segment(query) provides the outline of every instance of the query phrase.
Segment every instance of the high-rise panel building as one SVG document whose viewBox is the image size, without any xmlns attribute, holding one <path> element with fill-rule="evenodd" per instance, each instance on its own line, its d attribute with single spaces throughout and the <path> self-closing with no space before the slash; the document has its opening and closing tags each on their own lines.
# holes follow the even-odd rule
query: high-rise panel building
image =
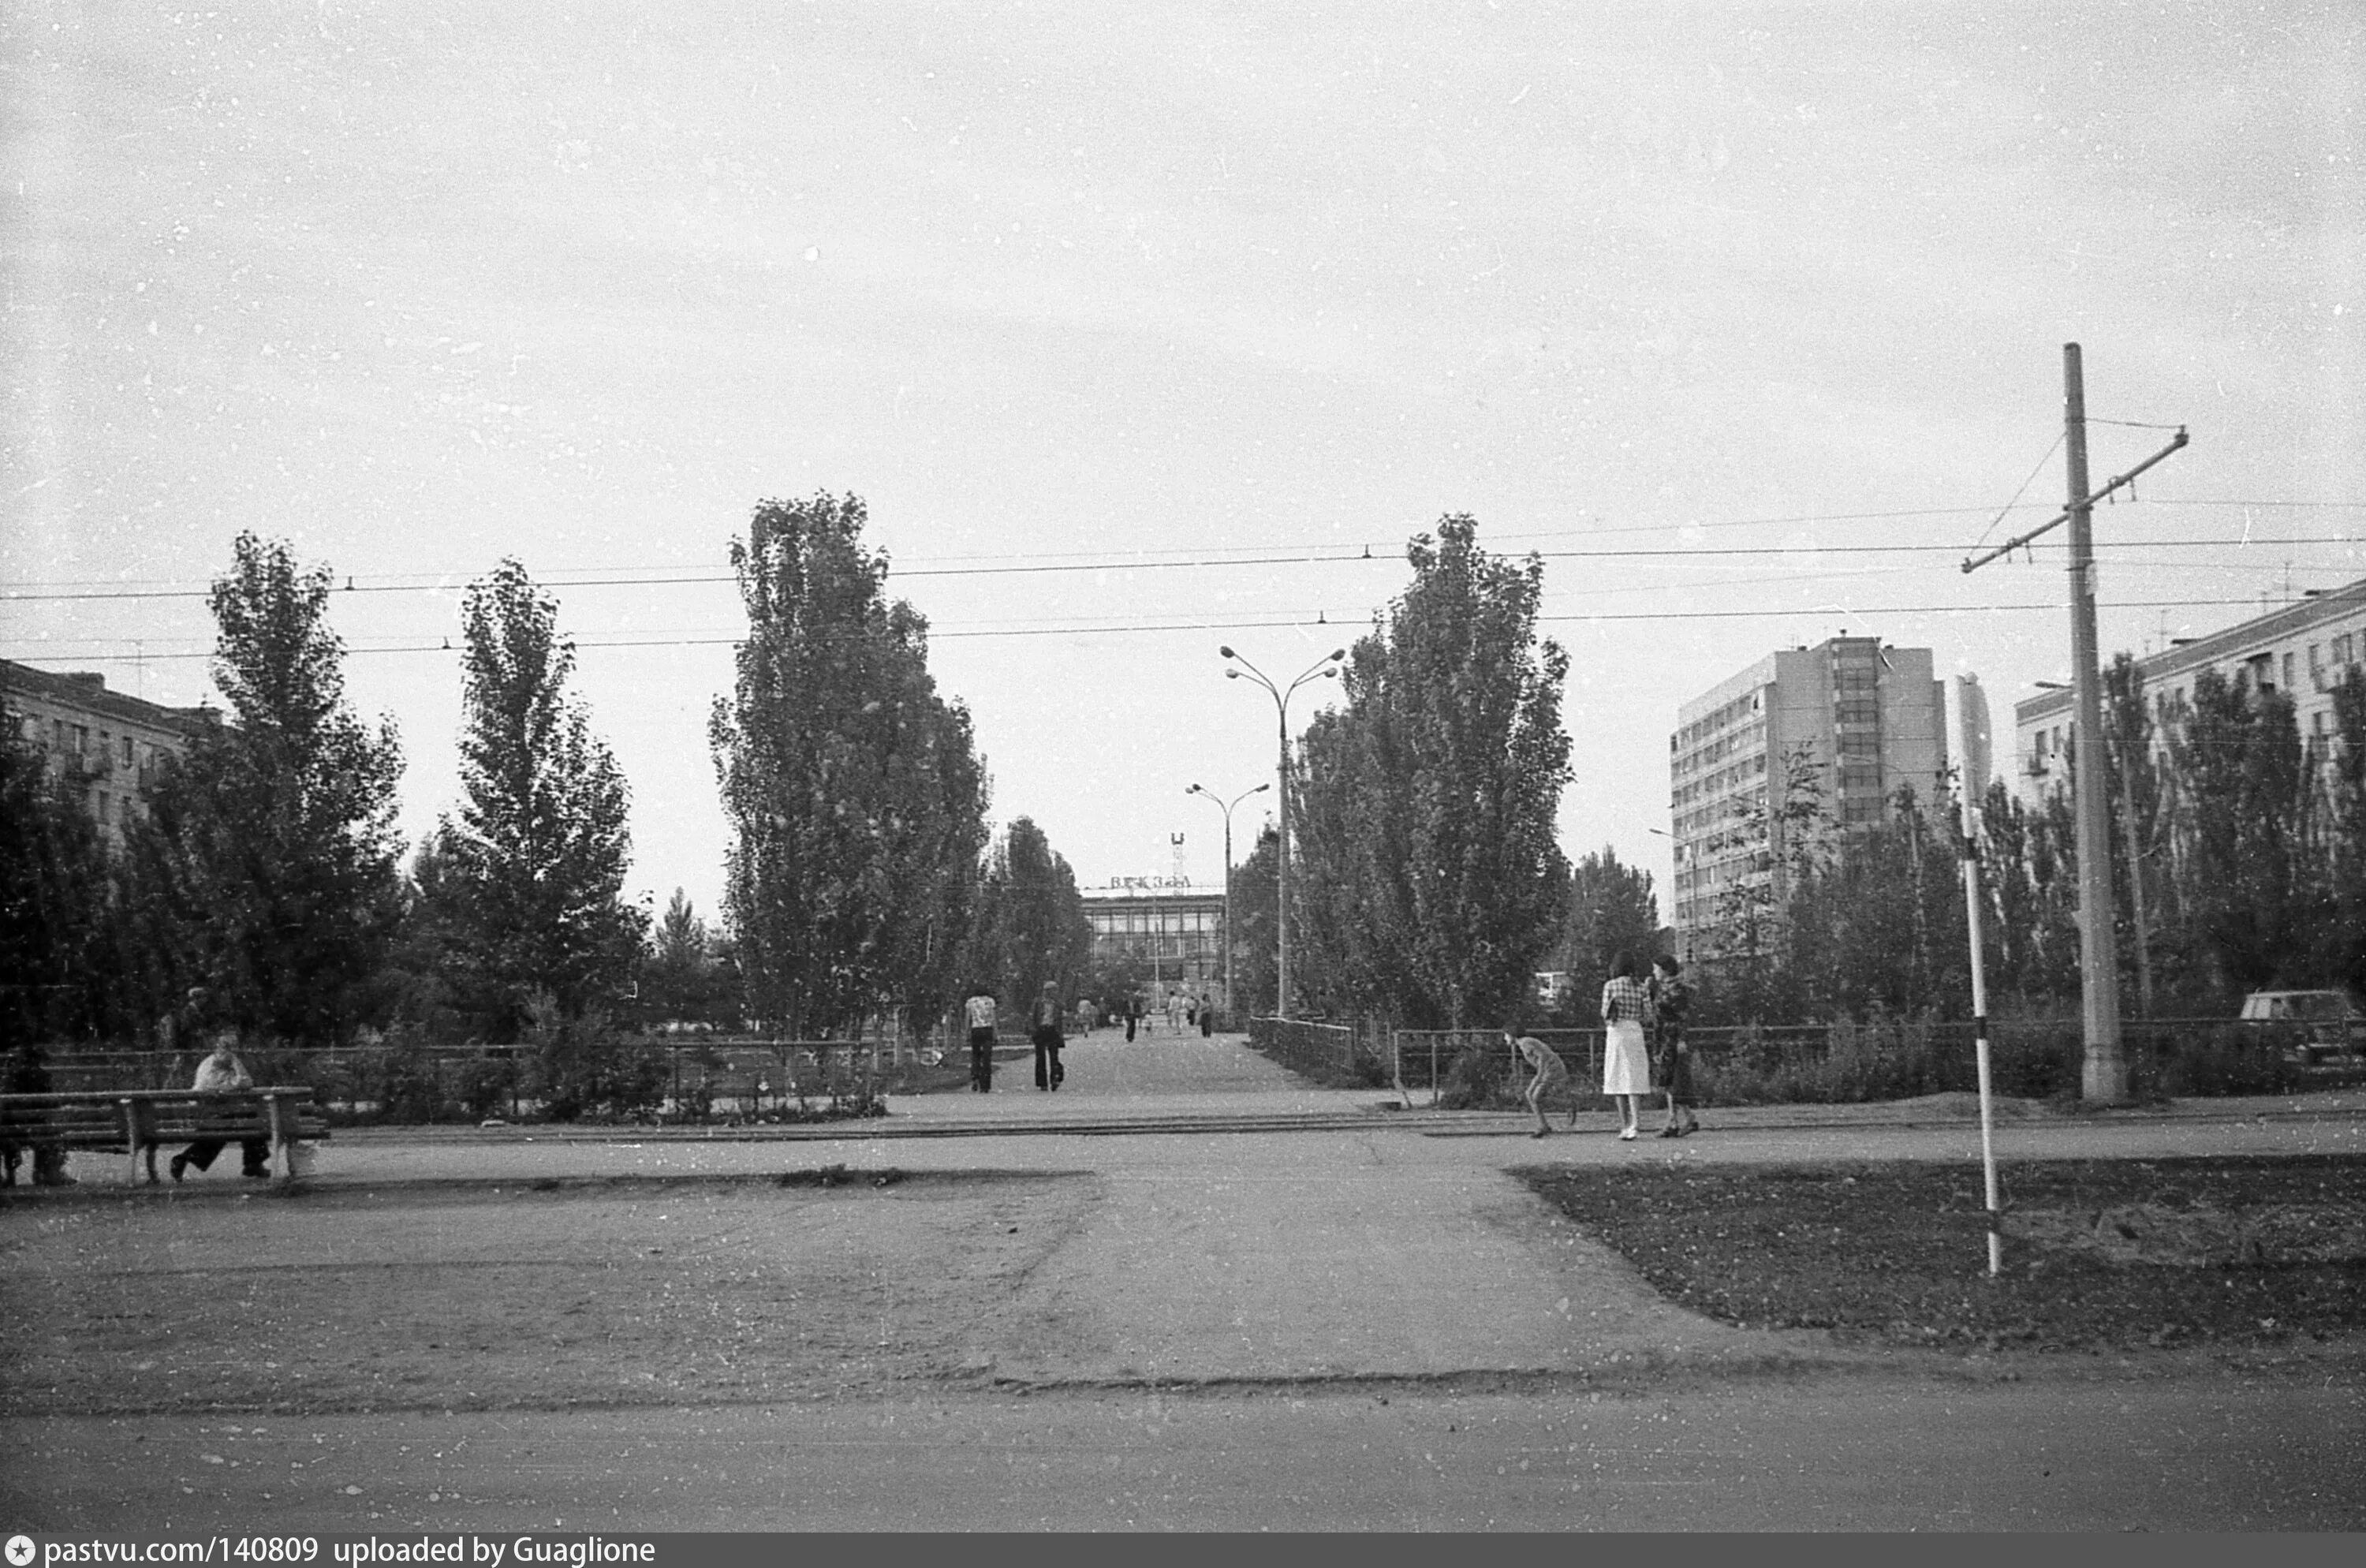
<svg viewBox="0 0 2366 1568">
<path fill-rule="evenodd" d="M 1771 886 L 1777 902 L 1783 897 L 1781 844 L 1752 825 L 1778 811 L 1794 762 L 1818 786 L 1828 819 L 1842 829 L 1885 820 L 1899 785 L 1909 784 L 1924 801 L 1937 797 L 1947 768 L 1944 699 L 1930 649 L 1887 647 L 1876 637 L 1839 636 L 1820 645 L 1774 652 L 1681 706 L 1670 746 L 1674 877 L 1673 923 L 1680 956 L 1710 957 L 1724 903 L 1736 886 Z"/>
</svg>

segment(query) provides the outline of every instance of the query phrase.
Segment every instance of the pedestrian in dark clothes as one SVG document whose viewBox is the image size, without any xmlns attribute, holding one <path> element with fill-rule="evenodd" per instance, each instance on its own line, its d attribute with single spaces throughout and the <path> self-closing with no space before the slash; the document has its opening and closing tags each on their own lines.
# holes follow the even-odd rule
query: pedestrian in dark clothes
<svg viewBox="0 0 2366 1568">
<path fill-rule="evenodd" d="M 1035 1083 L 1039 1090 L 1056 1091 L 1065 1077 L 1060 1055 L 1065 1043 L 1061 1024 L 1061 1010 L 1056 982 L 1046 981 L 1033 1008 L 1031 1037 L 1035 1054 Z"/>
</svg>

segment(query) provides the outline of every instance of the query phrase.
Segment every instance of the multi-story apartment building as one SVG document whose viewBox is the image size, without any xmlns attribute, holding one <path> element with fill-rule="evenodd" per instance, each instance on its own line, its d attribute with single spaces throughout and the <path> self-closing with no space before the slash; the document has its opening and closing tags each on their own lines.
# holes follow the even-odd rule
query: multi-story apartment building
<svg viewBox="0 0 2366 1568">
<path fill-rule="evenodd" d="M 2169 728 L 2161 720 L 2191 700 L 2194 675 L 2205 667 L 2247 682 L 2252 690 L 2277 690 L 2292 695 L 2304 742 L 2322 747 L 2334 729 L 2331 692 L 2347 670 L 2366 663 L 2366 579 L 2338 589 L 2314 593 L 2203 638 L 2175 640 L 2169 649 L 2136 660 L 2156 720 L 2156 758 L 2164 760 Z M 2016 752 L 2015 794 L 2033 805 L 2070 780 L 2067 761 L 2075 716 L 2073 694 L 2068 689 L 2047 689 L 2015 705 Z"/>
<path fill-rule="evenodd" d="M 103 675 L 89 672 L 54 673 L 0 659 L 0 739 L 42 754 L 51 773 L 79 792 L 104 838 L 120 843 L 124 825 L 145 812 L 145 798 L 164 768 L 185 752 L 194 738 L 220 721 L 214 709 L 166 707 L 107 689 Z"/>
<path fill-rule="evenodd" d="M 1842 635 L 1818 646 L 1774 652 L 1681 706 L 1670 746 L 1674 876 L 1673 924 L 1679 953 L 1705 957 L 1725 898 L 1737 886 L 1767 886 L 1782 897 L 1780 846 L 1749 829 L 1753 818 L 1778 808 L 1794 757 L 1814 777 L 1830 820 L 1844 829 L 1884 820 L 1898 786 L 1909 784 L 1926 801 L 1936 797 L 1947 770 L 1943 688 L 1933 677 L 1931 649 L 1885 647 L 1878 638 Z"/>
</svg>

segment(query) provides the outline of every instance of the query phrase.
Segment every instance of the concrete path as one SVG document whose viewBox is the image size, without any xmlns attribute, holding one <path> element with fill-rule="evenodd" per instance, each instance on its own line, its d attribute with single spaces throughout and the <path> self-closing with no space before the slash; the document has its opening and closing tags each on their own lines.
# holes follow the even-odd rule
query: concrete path
<svg viewBox="0 0 2366 1568">
<path fill-rule="evenodd" d="M 862 1170 L 1021 1170 L 1089 1174 L 1098 1197 L 1034 1277 L 999 1337 L 971 1348 L 973 1370 L 1031 1385 L 1394 1378 L 1512 1371 L 1607 1374 L 1645 1368 L 1724 1369 L 1845 1359 L 1818 1335 L 1736 1330 L 1671 1306 L 1618 1258 L 1540 1204 L 1509 1172 L 1525 1165 L 1917 1159 L 1977 1165 L 1978 1130 L 1962 1099 L 1910 1105 L 1711 1111 L 1708 1130 L 1684 1140 L 1618 1142 L 1610 1112 L 1582 1114 L 1579 1133 L 1533 1141 L 1525 1115 L 1388 1111 L 1391 1093 L 1312 1089 L 1233 1037 L 1158 1036 L 1130 1045 L 1108 1030 L 1071 1046 L 1064 1089 L 898 1097 L 885 1121 L 716 1133 L 522 1128 L 344 1133 L 321 1148 L 313 1179 L 321 1185 L 772 1174 L 839 1164 Z M 2136 1113 L 2078 1119 L 2018 1115 L 1997 1131 L 2000 1158 L 2366 1150 L 2366 1093 L 2219 1104 L 2183 1114 Z M 183 1200 L 232 1196 L 241 1184 L 217 1177 L 179 1189 Z"/>
</svg>

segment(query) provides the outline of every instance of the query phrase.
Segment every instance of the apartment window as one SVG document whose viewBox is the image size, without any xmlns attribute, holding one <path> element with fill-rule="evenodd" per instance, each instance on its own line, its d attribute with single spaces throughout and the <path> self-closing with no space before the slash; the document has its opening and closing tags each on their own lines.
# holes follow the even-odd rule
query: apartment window
<svg viewBox="0 0 2366 1568">
<path fill-rule="evenodd" d="M 2354 661 L 2354 639 L 2352 634 L 2343 634 L 2333 638 L 2331 657 L 2333 663 L 2338 666 L 2347 666 Z"/>
<path fill-rule="evenodd" d="M 132 736 L 125 735 L 120 741 L 119 761 L 126 767 L 132 765 L 134 761 L 134 741 Z"/>
<path fill-rule="evenodd" d="M 89 735 L 87 727 L 77 725 L 72 728 L 72 750 L 73 755 L 83 756 L 87 754 Z"/>
<path fill-rule="evenodd" d="M 104 791 L 96 793 L 96 815 L 98 822 L 103 826 L 108 823 L 110 818 L 111 796 Z"/>
<path fill-rule="evenodd" d="M 2288 650 L 2282 655 L 2282 688 L 2288 692 L 2293 690 L 2296 684 L 2295 678 L 2295 655 Z"/>
</svg>

